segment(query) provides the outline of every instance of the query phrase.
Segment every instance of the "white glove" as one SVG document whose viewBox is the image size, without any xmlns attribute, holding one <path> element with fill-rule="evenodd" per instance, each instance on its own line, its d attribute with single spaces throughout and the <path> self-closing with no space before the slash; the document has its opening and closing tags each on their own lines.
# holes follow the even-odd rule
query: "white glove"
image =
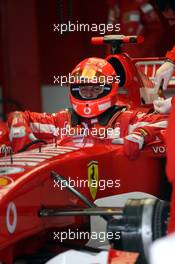
<svg viewBox="0 0 175 264">
<path fill-rule="evenodd" d="M 173 74 L 175 65 L 174 65 L 172 61 L 172 63 L 168 61 L 166 61 L 157 71 L 155 77 L 155 87 L 157 91 L 159 90 L 162 80 L 163 82 L 163 90 L 166 90 L 169 82 Z"/>
<path fill-rule="evenodd" d="M 155 111 L 159 112 L 157 113 L 165 114 L 169 113 L 171 109 L 172 105 L 171 103 L 172 97 L 168 98 L 169 99 L 164 99 L 159 97 L 158 99 L 153 101 L 153 103 Z"/>
</svg>

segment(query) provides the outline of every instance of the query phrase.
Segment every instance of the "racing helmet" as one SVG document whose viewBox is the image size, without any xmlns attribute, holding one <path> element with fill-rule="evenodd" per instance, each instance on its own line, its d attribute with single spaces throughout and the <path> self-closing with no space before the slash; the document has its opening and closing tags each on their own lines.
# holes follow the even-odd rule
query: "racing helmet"
<svg viewBox="0 0 175 264">
<path fill-rule="evenodd" d="M 107 60 L 99 58 L 92 57 L 84 60 L 77 65 L 71 74 L 70 97 L 70 101 L 74 110 L 78 115 L 83 117 L 90 118 L 97 116 L 101 114 L 112 106 L 116 103 L 117 95 L 118 82 L 116 78 L 116 73 L 111 64 Z"/>
</svg>

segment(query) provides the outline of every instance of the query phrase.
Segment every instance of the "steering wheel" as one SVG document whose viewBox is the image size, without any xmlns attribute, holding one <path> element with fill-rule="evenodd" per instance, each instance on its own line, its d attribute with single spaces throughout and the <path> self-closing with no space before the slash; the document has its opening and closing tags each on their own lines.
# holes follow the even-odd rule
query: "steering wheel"
<svg viewBox="0 0 175 264">
<path fill-rule="evenodd" d="M 46 146 L 47 142 L 45 140 L 39 139 L 35 139 L 37 140 L 34 140 L 30 142 L 23 147 L 17 152 L 19 153 L 25 151 L 30 147 L 36 144 L 41 143 L 45 144 Z"/>
</svg>

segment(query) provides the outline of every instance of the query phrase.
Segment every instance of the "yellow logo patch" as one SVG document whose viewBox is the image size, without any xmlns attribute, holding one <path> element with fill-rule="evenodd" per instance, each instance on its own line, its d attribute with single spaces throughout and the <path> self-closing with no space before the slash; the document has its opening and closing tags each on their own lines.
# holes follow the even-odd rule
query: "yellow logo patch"
<svg viewBox="0 0 175 264">
<path fill-rule="evenodd" d="M 12 180 L 10 178 L 6 177 L 0 177 L 0 187 L 6 186 L 12 183 Z"/>
<path fill-rule="evenodd" d="M 97 194 L 98 186 L 99 179 L 99 175 L 98 162 L 97 161 L 93 161 L 88 164 L 88 178 L 89 188 L 92 198 L 95 199 Z"/>
</svg>

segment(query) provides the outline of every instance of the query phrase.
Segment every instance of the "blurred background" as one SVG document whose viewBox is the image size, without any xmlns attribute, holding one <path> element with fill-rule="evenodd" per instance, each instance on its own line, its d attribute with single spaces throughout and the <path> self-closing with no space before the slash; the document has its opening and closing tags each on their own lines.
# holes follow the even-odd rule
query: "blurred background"
<svg viewBox="0 0 175 264">
<path fill-rule="evenodd" d="M 133 1 L 109 0 L 96 0 L 90 1 L 72 0 L 0 0 L 0 103 L 0 111 L 1 115 L 14 109 L 23 110 L 54 112 L 69 105 L 68 94 L 68 87 L 64 86 L 54 85 L 54 76 L 68 75 L 79 62 L 87 57 L 93 56 L 100 57 L 105 57 L 109 51 L 105 46 L 98 47 L 90 45 L 90 38 L 93 36 L 99 36 L 99 32 L 64 32 L 62 35 L 58 32 L 54 32 L 54 24 L 61 24 L 70 21 L 73 23 L 82 23 L 95 24 L 120 23 L 121 27 L 119 34 L 133 35 L 140 34 L 145 37 L 145 42 L 139 47 L 130 48 L 126 47 L 124 50 L 134 57 L 157 56 L 164 56 L 167 50 L 172 48 L 175 41 L 174 28 L 170 28 L 168 24 L 159 13 L 154 6 L 154 1 L 137 0 Z M 107 32 L 109 35 L 113 32 Z"/>
</svg>

